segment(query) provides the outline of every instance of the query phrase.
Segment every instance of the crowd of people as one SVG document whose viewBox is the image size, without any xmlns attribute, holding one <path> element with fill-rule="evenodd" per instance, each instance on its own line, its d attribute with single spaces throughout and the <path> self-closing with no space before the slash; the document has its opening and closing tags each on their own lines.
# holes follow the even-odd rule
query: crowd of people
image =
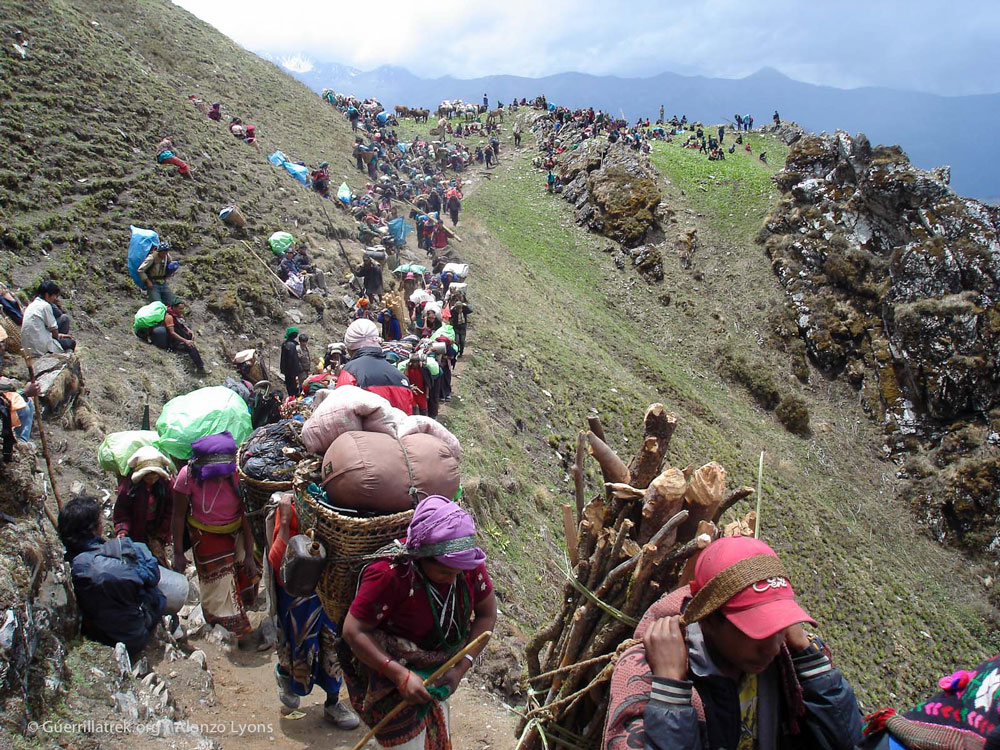
<svg viewBox="0 0 1000 750">
<path fill-rule="evenodd" d="M 477 639 L 496 625 L 497 602 L 473 518 L 453 499 L 433 494 L 418 500 L 404 538 L 364 567 L 343 623 L 334 622 L 317 595 L 293 592 L 282 564 L 302 526 L 289 493 L 274 497 L 263 550 L 258 547 L 238 482 L 237 442 L 228 431 L 192 440 L 190 459 L 178 462 L 151 444 L 135 448 L 119 478 L 110 534 L 105 535 L 100 500 L 77 495 L 62 508 L 57 521 L 81 611 L 83 634 L 107 645 L 124 644 L 132 657 L 139 656 L 162 622 L 168 605 L 159 585 L 165 569 L 184 572 L 191 552 L 205 621 L 246 641 L 253 630 L 249 616 L 266 565 L 273 573 L 278 640 L 275 678 L 280 705 L 292 710 L 317 686 L 325 693 L 324 716 L 341 729 L 381 725 L 375 739 L 383 746 L 414 750 L 449 747 L 449 700 L 485 646 Z M 652 604 L 634 632 L 638 642 L 620 656 L 610 685 L 606 748 L 774 750 L 781 748 L 1000 748 L 997 702 L 1000 662 L 996 659 L 941 680 L 942 692 L 904 715 L 883 709 L 863 722 L 853 690 L 821 639 L 804 629 L 817 624 L 799 604 L 782 562 L 768 545 L 748 537 L 716 539 L 700 553 L 689 584 Z M 467 266 L 438 257 L 449 241 L 442 214 L 458 226 L 462 196 L 460 172 L 479 157 L 462 144 L 442 149 L 445 137 L 466 138 L 467 123 L 438 122 L 441 143 L 400 143 L 382 107 L 331 94 L 328 98 L 359 132 L 355 156 L 371 180 L 361 194 L 337 200 L 359 220 L 359 235 L 369 247 L 349 282 L 356 295 L 342 339 L 314 354 L 309 336 L 292 325 L 284 332 L 279 367 L 286 391 L 283 409 L 348 385 L 377 395 L 407 415 L 439 416 L 440 405 L 453 397 L 452 372 L 465 351 L 469 315 Z M 549 113 L 536 127 L 550 191 L 558 188 L 556 156 L 598 135 L 648 152 L 650 139 L 684 134 L 711 156 L 722 150 L 725 127 L 710 135 L 684 118 L 628 123 L 593 109 L 567 110 L 539 98 L 510 106 L 533 106 Z M 135 333 L 155 346 L 187 352 L 200 371 L 204 366 L 170 285 L 170 245 L 158 240 L 137 267 L 147 298 L 146 311 Z M 75 351 L 57 284 L 46 280 L 25 309 L 10 290 L 0 287 L 0 354 L 14 324 L 24 350 L 34 356 Z M 432 266 L 398 265 L 387 285 L 382 266 L 400 204 L 408 204 Z M 5 406 L 18 420 L 17 440 L 31 435 L 33 382 L 20 388 L 2 381 Z M 237 383 L 250 390 L 270 378 L 259 352 L 246 349 L 233 359 Z M 277 270 L 287 278 L 317 274 L 301 245 L 289 244 L 279 256 Z M 322 162 L 309 178 L 312 189 L 329 195 L 328 165 Z M 433 685 L 423 683 L 427 676 L 466 646 L 466 654 Z M 166 138 L 157 159 L 191 175 Z M 499 151 L 500 130 L 494 130 L 482 158 L 488 168 Z M 232 118 L 229 132 L 254 142 L 255 129 Z M 750 115 L 736 117 L 736 139 L 754 126 Z M 221 122 L 221 109 L 215 104 L 205 115 Z M 520 122 L 511 131 L 515 145 L 520 142 Z M 383 723 L 400 701 L 406 708 Z"/>
</svg>

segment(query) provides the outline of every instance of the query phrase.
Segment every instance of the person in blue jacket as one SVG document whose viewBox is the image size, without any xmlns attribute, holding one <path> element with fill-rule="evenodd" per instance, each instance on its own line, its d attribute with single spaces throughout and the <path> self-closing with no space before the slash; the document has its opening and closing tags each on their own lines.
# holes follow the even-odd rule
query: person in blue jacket
<svg viewBox="0 0 1000 750">
<path fill-rule="evenodd" d="M 106 541 L 101 534 L 101 513 L 95 497 L 78 496 L 71 499 L 58 514 L 58 533 L 66 549 L 66 559 L 70 562 L 73 585 L 82 618 L 82 632 L 84 636 L 110 646 L 123 642 L 133 659 L 145 648 L 166 608 L 166 598 L 157 588 L 160 578 L 159 564 L 146 545 L 124 536 Z"/>
</svg>

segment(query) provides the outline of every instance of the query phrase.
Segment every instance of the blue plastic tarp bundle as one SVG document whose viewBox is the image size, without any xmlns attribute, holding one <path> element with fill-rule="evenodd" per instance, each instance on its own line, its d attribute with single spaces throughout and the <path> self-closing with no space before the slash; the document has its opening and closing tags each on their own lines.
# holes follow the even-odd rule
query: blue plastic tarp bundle
<svg viewBox="0 0 1000 750">
<path fill-rule="evenodd" d="M 297 180 L 304 185 L 308 185 L 309 181 L 308 174 L 308 169 L 306 166 L 297 164 L 290 162 L 285 162 L 283 165 L 286 170 Z"/>
<path fill-rule="evenodd" d="M 159 245 L 158 233 L 154 230 L 144 229 L 130 225 L 131 234 L 127 257 L 127 267 L 132 280 L 141 288 L 145 288 L 145 284 L 138 274 L 138 267 L 147 256 L 153 247 Z"/>
<path fill-rule="evenodd" d="M 397 218 L 388 222 L 388 228 L 390 233 L 394 238 L 398 244 L 402 245 L 410 232 L 414 230 L 414 227 L 402 218 Z"/>
<path fill-rule="evenodd" d="M 309 181 L 308 176 L 308 169 L 306 166 L 293 163 L 280 151 L 276 151 L 268 157 L 268 160 L 276 166 L 284 167 L 293 177 L 304 185 L 307 185 Z"/>
<path fill-rule="evenodd" d="M 405 153 L 410 147 L 413 144 L 409 143 L 405 143 L 399 142 L 397 146 L 401 152 Z"/>
<path fill-rule="evenodd" d="M 388 115 L 384 110 L 376 115 L 376 120 L 380 125 L 384 125 L 388 119 Z"/>
</svg>

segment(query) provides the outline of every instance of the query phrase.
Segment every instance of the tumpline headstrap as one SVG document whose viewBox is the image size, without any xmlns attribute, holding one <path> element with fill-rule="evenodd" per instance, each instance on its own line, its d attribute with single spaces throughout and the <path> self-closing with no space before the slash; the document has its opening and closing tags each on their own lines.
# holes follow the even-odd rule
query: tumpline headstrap
<svg viewBox="0 0 1000 750">
<path fill-rule="evenodd" d="M 726 604 L 731 598 L 749 586 L 768 578 L 781 577 L 787 580 L 788 576 L 780 560 L 776 556 L 760 554 L 752 556 L 738 561 L 713 576 L 693 597 L 682 615 L 681 624 L 685 626 L 703 619 Z"/>
</svg>

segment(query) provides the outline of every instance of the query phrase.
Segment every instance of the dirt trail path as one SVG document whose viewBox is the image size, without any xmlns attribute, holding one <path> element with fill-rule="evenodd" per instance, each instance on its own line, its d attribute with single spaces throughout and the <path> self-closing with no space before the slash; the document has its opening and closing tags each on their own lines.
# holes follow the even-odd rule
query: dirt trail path
<svg viewBox="0 0 1000 750">
<path fill-rule="evenodd" d="M 258 750 L 279 748 L 288 750 L 351 749 L 368 731 L 365 726 L 350 732 L 337 729 L 323 718 L 324 692 L 320 689 L 303 699 L 299 710 L 304 716 L 292 719 L 278 701 L 274 677 L 277 660 L 274 650 L 235 649 L 228 653 L 203 638 L 192 640 L 187 650 L 194 648 L 205 651 L 213 688 L 205 689 L 203 679 L 192 679 L 189 667 L 171 681 L 171 689 L 177 704 L 187 710 L 185 721 L 200 726 L 205 736 L 216 741 L 223 749 Z M 452 700 L 451 724 L 453 745 L 456 750 L 512 750 L 516 745 L 515 733 L 517 718 L 498 697 L 477 681 L 474 667 Z M 481 236 L 484 230 L 463 213 L 457 229 L 461 233 L 464 226 L 469 237 Z M 163 660 L 152 666 L 161 675 L 179 671 L 177 664 Z M 460 359 L 454 374 L 457 399 L 461 399 L 460 386 L 464 363 Z M 466 183 L 466 195 L 473 192 L 482 179 L 477 170 Z M 462 234 L 464 242 L 455 247 L 460 255 L 470 241 Z M 263 619 L 264 612 L 250 614 L 255 623 Z M 508 170 L 502 167 L 491 172 L 491 179 Z M 441 412 L 446 419 L 450 404 L 444 403 Z M 341 699 L 347 700 L 346 686 L 341 692 Z"/>
<path fill-rule="evenodd" d="M 201 726 L 205 736 L 218 742 L 223 749 L 258 750 L 279 748 L 285 750 L 350 750 L 368 730 L 363 726 L 353 731 L 340 731 L 322 717 L 325 694 L 320 688 L 302 700 L 299 712 L 306 715 L 296 719 L 286 718 L 288 711 L 278 702 L 274 677 L 275 651 L 234 650 L 228 655 L 213 644 L 198 641 L 193 644 L 206 651 L 214 685 L 214 697 L 200 697 L 198 691 L 182 691 L 175 697 L 188 708 L 187 722 Z M 499 699 L 476 684 L 474 669 L 452 700 L 451 729 L 455 750 L 513 750 L 515 743 L 516 717 L 507 710 Z M 164 665 L 158 672 L 165 673 L 170 665 Z M 342 688 L 341 697 L 346 701 L 346 688 Z"/>
</svg>

